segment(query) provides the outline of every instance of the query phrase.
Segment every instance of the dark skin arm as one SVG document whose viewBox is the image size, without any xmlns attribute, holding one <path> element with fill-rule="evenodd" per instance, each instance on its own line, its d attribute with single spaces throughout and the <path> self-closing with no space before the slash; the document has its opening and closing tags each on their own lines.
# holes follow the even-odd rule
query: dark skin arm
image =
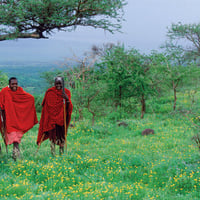
<svg viewBox="0 0 200 200">
<path fill-rule="evenodd" d="M 66 93 L 64 91 L 62 93 L 62 97 L 67 101 L 65 102 L 69 103 L 69 99 Z"/>
<path fill-rule="evenodd" d="M 1 108 L 0 106 L 0 116 L 2 117 L 3 116 L 3 112 L 4 112 Z M 1 119 L 2 121 L 2 118 Z"/>
</svg>

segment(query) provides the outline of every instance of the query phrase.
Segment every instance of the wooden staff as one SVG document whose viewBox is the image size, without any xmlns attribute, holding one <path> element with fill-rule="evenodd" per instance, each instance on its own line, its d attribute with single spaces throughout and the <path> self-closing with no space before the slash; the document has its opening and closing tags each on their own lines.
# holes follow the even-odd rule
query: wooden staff
<svg viewBox="0 0 200 200">
<path fill-rule="evenodd" d="M 7 143 L 6 145 L 5 134 L 5 124 L 2 112 L 1 108 L 0 107 L 1 119 L 1 124 L 2 122 L 1 130 L 0 131 L 5 145 L 7 154 L 8 154 Z"/>
<path fill-rule="evenodd" d="M 65 139 L 65 147 L 67 153 L 67 131 L 66 116 L 66 101 L 64 97 L 63 99 L 63 109 L 64 113 L 63 111 L 64 115 L 64 125 Z M 63 94 L 65 94 L 64 81 L 63 77 L 62 79 L 62 88 Z"/>
<path fill-rule="evenodd" d="M 41 143 L 42 143 L 45 136 L 45 133 L 43 133 L 40 143 L 39 142 L 37 150 L 35 154 L 36 155 L 37 154 L 41 145 Z"/>
</svg>

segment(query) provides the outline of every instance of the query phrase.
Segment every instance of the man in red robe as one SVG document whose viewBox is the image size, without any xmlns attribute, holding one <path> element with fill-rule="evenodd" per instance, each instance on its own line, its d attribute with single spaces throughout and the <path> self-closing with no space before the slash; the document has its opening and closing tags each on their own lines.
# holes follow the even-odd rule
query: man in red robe
<svg viewBox="0 0 200 200">
<path fill-rule="evenodd" d="M 1 90 L 0 95 L 1 118 L 0 123 L 0 130 L 2 134 L 6 146 L 12 144 L 13 144 L 13 159 L 16 160 L 16 159 L 20 154 L 19 145 L 21 141 L 22 136 L 36 124 L 38 123 L 37 118 L 34 101 L 34 97 L 30 94 L 26 92 L 21 88 L 23 87 L 19 87 L 18 84 L 17 78 L 13 77 L 12 76 L 9 80 L 9 86 L 6 87 Z"/>
<path fill-rule="evenodd" d="M 64 146 L 66 138 L 66 132 L 68 128 L 71 118 L 73 107 L 71 100 L 71 95 L 70 90 L 67 89 L 63 87 L 64 83 L 64 81 L 62 77 L 56 77 L 55 80 L 54 87 L 49 88 L 46 92 L 43 100 L 42 105 L 43 106 L 42 111 L 39 129 L 37 140 L 37 144 L 40 145 L 44 140 L 49 139 L 51 142 L 51 152 L 54 156 L 55 154 L 55 144 L 60 146 L 59 150 L 62 155 L 64 151 Z M 66 120 L 64 123 L 64 119 Z"/>
</svg>

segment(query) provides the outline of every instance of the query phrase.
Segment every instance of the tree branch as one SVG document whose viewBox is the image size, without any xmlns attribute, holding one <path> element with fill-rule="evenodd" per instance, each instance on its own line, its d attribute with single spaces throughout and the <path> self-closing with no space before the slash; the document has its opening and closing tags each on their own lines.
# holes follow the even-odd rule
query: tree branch
<svg viewBox="0 0 200 200">
<path fill-rule="evenodd" d="M 7 38 L 17 38 L 15 39 L 20 38 L 28 38 L 39 39 L 44 38 L 48 39 L 48 37 L 46 37 L 36 32 L 32 32 L 34 33 L 17 33 L 17 34 L 15 33 L 0 35 L 0 41 L 7 40 L 9 39 Z"/>
</svg>

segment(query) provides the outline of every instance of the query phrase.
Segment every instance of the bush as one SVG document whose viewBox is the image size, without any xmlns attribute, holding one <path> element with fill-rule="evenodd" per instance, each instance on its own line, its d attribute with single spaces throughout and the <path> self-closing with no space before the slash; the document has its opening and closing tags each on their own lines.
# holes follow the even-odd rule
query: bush
<svg viewBox="0 0 200 200">
<path fill-rule="evenodd" d="M 41 95 L 36 95 L 35 97 L 34 95 L 35 101 L 35 107 L 37 112 L 41 113 L 42 109 L 42 104 L 41 106 L 43 98 L 45 96 Z"/>
</svg>

